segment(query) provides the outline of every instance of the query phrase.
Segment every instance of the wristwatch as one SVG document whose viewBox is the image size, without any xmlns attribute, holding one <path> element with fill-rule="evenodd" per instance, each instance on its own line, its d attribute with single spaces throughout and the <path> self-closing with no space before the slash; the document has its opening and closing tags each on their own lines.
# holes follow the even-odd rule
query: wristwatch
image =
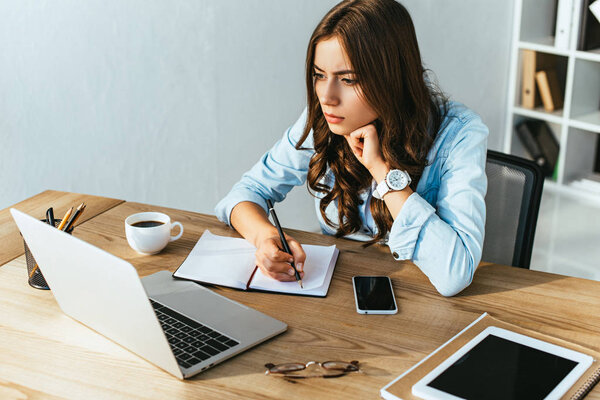
<svg viewBox="0 0 600 400">
<path fill-rule="evenodd" d="M 408 186 L 412 181 L 409 175 L 406 171 L 395 169 L 391 169 L 387 174 L 384 180 L 377 185 L 373 193 L 373 196 L 378 199 L 382 199 L 384 195 L 391 191 L 398 191 L 402 190 Z"/>
</svg>

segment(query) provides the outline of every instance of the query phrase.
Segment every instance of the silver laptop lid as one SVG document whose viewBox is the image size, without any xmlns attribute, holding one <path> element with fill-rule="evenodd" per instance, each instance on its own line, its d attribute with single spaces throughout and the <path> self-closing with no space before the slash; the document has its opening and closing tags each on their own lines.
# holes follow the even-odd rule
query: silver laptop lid
<svg viewBox="0 0 600 400">
<path fill-rule="evenodd" d="M 15 209 L 10 208 L 11 213 L 29 247 L 34 255 L 55 298 L 62 311 L 71 317 L 181 379 L 183 375 L 172 352 L 153 310 L 135 268 L 129 263 L 98 248 L 39 221 Z"/>
</svg>

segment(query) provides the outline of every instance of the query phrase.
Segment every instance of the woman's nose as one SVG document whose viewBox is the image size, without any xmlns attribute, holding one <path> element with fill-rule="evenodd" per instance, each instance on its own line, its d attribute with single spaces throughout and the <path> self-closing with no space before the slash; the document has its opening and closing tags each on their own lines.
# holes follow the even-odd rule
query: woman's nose
<svg viewBox="0 0 600 400">
<path fill-rule="evenodd" d="M 336 88 L 334 87 L 333 83 L 329 83 L 325 85 L 324 84 L 323 92 L 322 92 L 320 97 L 320 101 L 322 104 L 331 105 L 338 105 L 339 103 L 339 97 L 336 92 Z"/>
</svg>

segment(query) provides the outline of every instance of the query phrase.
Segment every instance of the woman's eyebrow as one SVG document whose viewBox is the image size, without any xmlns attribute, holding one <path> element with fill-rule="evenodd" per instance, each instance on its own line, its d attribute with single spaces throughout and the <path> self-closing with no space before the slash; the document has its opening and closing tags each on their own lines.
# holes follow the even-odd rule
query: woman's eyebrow
<svg viewBox="0 0 600 400">
<path fill-rule="evenodd" d="M 334 72 L 333 75 L 339 75 L 354 74 L 354 71 L 350 70 L 342 70 L 340 71 Z M 326 72 L 324 70 L 319 67 L 315 64 L 313 64 L 314 68 L 322 72 Z"/>
</svg>

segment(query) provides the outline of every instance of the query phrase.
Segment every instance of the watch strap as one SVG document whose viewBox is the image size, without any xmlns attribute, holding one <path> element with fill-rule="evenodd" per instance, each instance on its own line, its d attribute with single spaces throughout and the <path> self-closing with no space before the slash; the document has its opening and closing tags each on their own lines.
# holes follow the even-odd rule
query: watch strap
<svg viewBox="0 0 600 400">
<path fill-rule="evenodd" d="M 397 190 L 403 190 L 404 188 L 400 189 L 392 189 L 388 183 L 388 179 L 389 175 L 393 172 L 401 172 L 406 175 L 407 180 L 406 187 L 407 187 L 411 184 L 412 180 L 410 176 L 406 171 L 398 170 L 389 170 L 384 179 L 377 185 L 373 193 L 373 197 L 377 199 L 383 199 L 383 196 L 390 191 Z"/>
<path fill-rule="evenodd" d="M 373 197 L 377 199 L 383 199 L 383 196 L 388 193 L 390 189 L 385 178 L 384 178 L 376 187 L 373 193 Z"/>
</svg>

